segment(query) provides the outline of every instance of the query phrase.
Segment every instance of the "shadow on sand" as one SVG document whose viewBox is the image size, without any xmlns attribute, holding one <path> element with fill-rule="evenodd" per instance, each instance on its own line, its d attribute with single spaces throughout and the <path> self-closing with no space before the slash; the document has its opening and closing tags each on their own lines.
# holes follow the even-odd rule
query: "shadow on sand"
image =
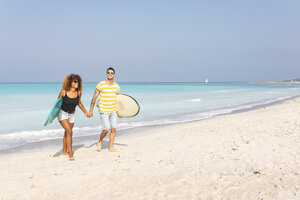
<svg viewBox="0 0 300 200">
<path fill-rule="evenodd" d="M 109 141 L 103 141 L 102 144 L 102 149 L 108 149 L 109 143 Z M 93 146 L 97 147 L 96 146 L 98 142 L 94 142 L 96 143 L 93 143 L 87 147 L 85 148 L 92 148 Z M 127 144 L 115 143 L 112 144 L 114 145 L 123 146 L 127 146 Z"/>
<path fill-rule="evenodd" d="M 72 148 L 73 153 L 74 155 L 75 151 L 81 148 L 90 148 L 95 147 L 96 149 L 97 142 L 95 142 L 88 146 L 85 146 L 81 144 L 79 145 L 74 145 Z M 102 150 L 104 149 L 108 149 L 109 143 L 108 141 L 103 141 L 102 144 Z M 62 155 L 62 149 L 61 149 L 53 155 L 53 157 L 57 157 Z M 127 144 L 115 143 L 114 144 L 114 145 L 121 146 L 127 146 Z"/>
<path fill-rule="evenodd" d="M 73 155 L 75 151 L 80 148 L 84 147 L 84 145 L 75 145 L 72 147 Z M 62 149 L 61 149 L 53 155 L 53 157 L 57 157 L 62 155 Z"/>
</svg>

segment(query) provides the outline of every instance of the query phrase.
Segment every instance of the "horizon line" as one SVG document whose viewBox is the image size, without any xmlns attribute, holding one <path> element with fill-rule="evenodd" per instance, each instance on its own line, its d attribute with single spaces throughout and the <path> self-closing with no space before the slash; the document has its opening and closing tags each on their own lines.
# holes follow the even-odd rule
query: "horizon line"
<svg viewBox="0 0 300 200">
<path fill-rule="evenodd" d="M 121 81 L 116 83 L 293 83 L 293 82 L 279 81 L 214 81 L 210 82 L 200 81 Z M 62 81 L 58 82 L 52 81 L 54 82 L 47 82 L 49 81 L 43 82 L 39 81 L 33 82 L 29 82 L 22 81 L 18 82 L 0 82 L 0 84 L 32 84 L 47 83 L 54 84 L 58 83 L 62 83 Z M 98 81 L 87 81 L 83 83 L 96 83 L 100 81 Z M 294 82 L 294 83 L 298 83 L 296 82 Z"/>
</svg>

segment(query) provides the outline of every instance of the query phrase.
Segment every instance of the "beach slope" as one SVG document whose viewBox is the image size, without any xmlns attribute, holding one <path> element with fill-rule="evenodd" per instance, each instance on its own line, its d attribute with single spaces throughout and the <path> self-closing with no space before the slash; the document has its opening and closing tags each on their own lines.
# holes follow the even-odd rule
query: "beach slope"
<svg viewBox="0 0 300 200">
<path fill-rule="evenodd" d="M 237 199 L 300 199 L 300 98 L 286 101 L 280 104 L 241 113 L 230 114 L 196 122 L 153 128 L 146 130 L 133 129 L 131 134 L 124 134 L 116 138 L 114 147 L 121 151 L 114 154 L 107 151 L 108 141 L 104 142 L 102 151 L 98 152 L 95 147 L 96 141 L 77 142 L 73 144 L 75 151 L 75 161 L 68 161 L 67 156 L 57 156 L 61 150 L 60 146 L 45 148 L 11 154 L 1 154 L 0 159 L 0 200 L 13 199 L 31 200 L 36 199 L 82 199 L 181 199 Z"/>
</svg>

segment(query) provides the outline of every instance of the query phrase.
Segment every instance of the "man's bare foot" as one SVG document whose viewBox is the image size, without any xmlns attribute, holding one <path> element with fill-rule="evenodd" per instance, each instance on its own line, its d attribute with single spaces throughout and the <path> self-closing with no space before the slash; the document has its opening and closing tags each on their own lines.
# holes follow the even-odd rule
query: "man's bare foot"
<svg viewBox="0 0 300 200">
<path fill-rule="evenodd" d="M 102 149 L 102 142 L 99 141 L 97 144 L 97 149 L 100 150 Z"/>
<path fill-rule="evenodd" d="M 112 152 L 117 152 L 119 151 L 113 148 L 109 148 L 109 151 Z"/>
</svg>

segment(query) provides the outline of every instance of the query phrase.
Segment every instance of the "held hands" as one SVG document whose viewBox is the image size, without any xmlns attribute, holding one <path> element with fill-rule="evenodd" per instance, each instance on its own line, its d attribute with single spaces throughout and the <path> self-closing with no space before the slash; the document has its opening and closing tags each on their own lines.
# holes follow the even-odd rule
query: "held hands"
<svg viewBox="0 0 300 200">
<path fill-rule="evenodd" d="M 93 115 L 93 111 L 90 111 L 89 114 L 91 118 Z"/>
<path fill-rule="evenodd" d="M 86 112 L 85 113 L 86 117 L 89 118 L 91 117 L 90 113 Z"/>
</svg>

